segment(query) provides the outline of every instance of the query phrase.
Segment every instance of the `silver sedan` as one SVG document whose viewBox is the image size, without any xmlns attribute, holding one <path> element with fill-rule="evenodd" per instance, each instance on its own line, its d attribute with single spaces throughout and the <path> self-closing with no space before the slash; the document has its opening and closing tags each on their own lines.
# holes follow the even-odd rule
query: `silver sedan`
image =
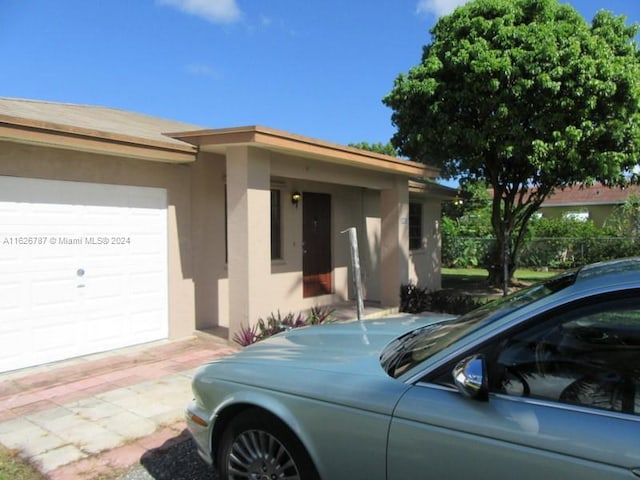
<svg viewBox="0 0 640 480">
<path fill-rule="evenodd" d="M 626 259 L 588 266 L 534 286 L 458 318 L 438 315 L 402 316 L 369 321 L 324 325 L 288 331 L 246 348 L 232 356 L 202 366 L 193 377 L 194 399 L 186 410 L 187 423 L 202 456 L 225 479 L 404 480 L 412 478 L 449 479 L 578 479 L 587 480 L 640 478 L 640 259 Z"/>
</svg>

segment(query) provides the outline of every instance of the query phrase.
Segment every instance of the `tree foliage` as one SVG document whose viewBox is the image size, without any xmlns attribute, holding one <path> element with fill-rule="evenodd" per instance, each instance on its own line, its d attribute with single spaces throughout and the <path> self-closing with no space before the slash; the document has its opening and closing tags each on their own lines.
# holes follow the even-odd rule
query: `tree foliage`
<svg viewBox="0 0 640 480">
<path fill-rule="evenodd" d="M 384 143 L 378 142 L 376 143 L 360 142 L 358 143 L 353 143 L 349 144 L 349 146 L 365 150 L 383 154 L 391 156 L 398 156 L 398 151 L 391 142 Z"/>
<path fill-rule="evenodd" d="M 612 214 L 605 223 L 605 227 L 619 236 L 636 237 L 640 236 L 640 195 L 636 193 L 632 193 L 628 198 L 624 204 L 615 208 Z"/>
<path fill-rule="evenodd" d="M 490 268 L 490 281 L 502 282 L 503 262 L 508 257 L 507 273 L 510 278 L 531 217 L 552 190 L 583 182 L 600 181 L 606 184 L 624 183 L 630 178 L 640 150 L 640 60 L 635 38 L 637 26 L 626 26 L 624 18 L 601 10 L 589 24 L 569 5 L 553 0 L 475 0 L 442 17 L 431 31 L 433 41 L 424 47 L 421 63 L 396 79 L 393 89 L 382 101 L 393 110 L 392 120 L 398 130 L 391 141 L 402 155 L 440 167 L 444 178 L 459 177 L 469 181 L 484 179 L 493 190 L 491 224 L 500 248 Z"/>
</svg>

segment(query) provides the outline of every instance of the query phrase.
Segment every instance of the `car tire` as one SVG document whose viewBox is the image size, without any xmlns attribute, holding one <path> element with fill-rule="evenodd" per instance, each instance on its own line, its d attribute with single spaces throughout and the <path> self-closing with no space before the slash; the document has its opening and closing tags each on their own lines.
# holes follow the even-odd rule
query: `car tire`
<svg viewBox="0 0 640 480">
<path fill-rule="evenodd" d="M 294 480 L 318 480 L 318 476 L 304 447 L 295 435 L 278 419 L 264 411 L 257 409 L 250 409 L 241 413 L 230 422 L 222 434 L 216 463 L 220 480 L 230 480 L 252 478 L 267 479 L 286 478 Z"/>
</svg>

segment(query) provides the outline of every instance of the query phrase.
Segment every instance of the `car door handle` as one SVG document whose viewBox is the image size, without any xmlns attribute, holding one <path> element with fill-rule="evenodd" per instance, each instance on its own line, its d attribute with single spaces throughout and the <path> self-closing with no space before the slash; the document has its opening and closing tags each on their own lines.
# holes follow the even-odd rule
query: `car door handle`
<svg viewBox="0 0 640 480">
<path fill-rule="evenodd" d="M 632 469 L 631 471 L 635 476 L 640 477 L 640 467 L 638 468 Z"/>
</svg>

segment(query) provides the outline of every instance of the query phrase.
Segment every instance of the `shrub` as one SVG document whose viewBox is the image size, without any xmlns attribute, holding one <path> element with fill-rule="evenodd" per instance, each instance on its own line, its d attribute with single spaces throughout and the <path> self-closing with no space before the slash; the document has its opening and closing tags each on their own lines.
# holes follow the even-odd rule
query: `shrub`
<svg viewBox="0 0 640 480">
<path fill-rule="evenodd" d="M 407 313 L 418 313 L 430 310 L 431 305 L 430 292 L 426 289 L 412 283 L 400 286 L 400 300 L 399 311 Z"/>
<path fill-rule="evenodd" d="M 454 220 L 444 217 L 441 222 L 442 236 L 442 241 L 441 254 L 443 266 L 455 268 L 477 267 L 486 265 L 489 252 L 492 244 L 496 241 L 482 229 L 478 229 L 474 230 L 464 227 L 461 223 L 460 219 Z"/>
<path fill-rule="evenodd" d="M 257 341 L 257 325 L 241 325 L 240 330 L 233 336 L 233 341 L 244 347 L 252 344 Z"/>
<path fill-rule="evenodd" d="M 234 336 L 232 340 L 242 346 L 247 346 L 284 331 L 305 326 L 318 325 L 333 322 L 332 315 L 335 310 L 330 307 L 324 307 L 314 306 L 309 311 L 305 317 L 301 312 L 296 315 L 290 312 L 283 316 L 279 310 L 276 315 L 272 312 L 266 319 L 259 318 L 257 324 L 248 326 L 241 325 L 240 330 Z"/>
<path fill-rule="evenodd" d="M 453 315 L 462 315 L 490 302 L 491 300 L 489 297 L 460 293 L 454 290 L 439 290 L 431 293 L 431 311 L 435 312 L 452 314 Z"/>
<path fill-rule="evenodd" d="M 309 310 L 309 314 L 305 320 L 305 324 L 310 325 L 318 325 L 331 322 L 334 311 L 332 307 L 325 306 L 325 307 L 318 306 L 314 306 Z"/>
<path fill-rule="evenodd" d="M 410 283 L 401 286 L 400 295 L 400 312 L 416 314 L 427 311 L 457 315 L 464 314 L 472 310 L 489 302 L 491 298 L 476 295 L 460 293 L 454 290 L 445 290 L 429 291 L 425 288 Z"/>
</svg>

